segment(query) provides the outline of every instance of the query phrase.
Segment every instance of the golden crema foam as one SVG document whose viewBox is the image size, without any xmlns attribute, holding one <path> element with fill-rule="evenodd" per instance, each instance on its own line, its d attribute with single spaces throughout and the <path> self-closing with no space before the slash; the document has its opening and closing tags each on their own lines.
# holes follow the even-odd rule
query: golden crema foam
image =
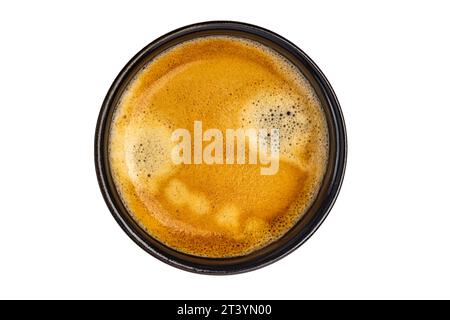
<svg viewBox="0 0 450 320">
<path fill-rule="evenodd" d="M 323 178 L 328 159 L 328 131 L 320 102 L 310 84 L 292 63 L 268 47 L 246 39 L 227 36 L 210 36 L 184 42 L 164 51 L 146 65 L 134 78 L 121 98 L 114 115 L 110 134 L 109 161 L 115 185 L 130 214 L 150 235 L 168 246 L 185 253 L 208 257 L 228 257 L 244 255 L 264 246 L 284 235 L 302 216 L 315 198 Z M 229 129 L 279 130 L 279 166 L 275 174 L 261 175 L 262 164 L 246 163 L 241 164 L 199 164 L 173 163 L 171 153 L 177 142 L 172 140 L 172 133 L 179 128 L 186 129 L 194 137 L 194 123 L 202 123 L 202 130 L 217 129 L 224 133 Z M 250 144 L 247 140 L 246 154 L 249 156 Z M 204 148 L 209 142 L 203 141 Z"/>
</svg>

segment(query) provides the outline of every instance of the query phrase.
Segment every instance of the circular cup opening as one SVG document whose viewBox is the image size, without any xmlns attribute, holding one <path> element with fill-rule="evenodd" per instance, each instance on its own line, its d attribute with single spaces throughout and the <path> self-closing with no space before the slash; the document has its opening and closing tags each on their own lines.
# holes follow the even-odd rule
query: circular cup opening
<svg viewBox="0 0 450 320">
<path fill-rule="evenodd" d="M 334 203 L 341 187 L 346 163 L 347 141 L 343 116 L 336 96 L 331 86 L 319 68 L 304 52 L 292 43 L 275 33 L 260 27 L 240 22 L 222 21 L 212 21 L 186 26 L 173 31 L 157 39 L 145 47 L 130 60 L 115 79 L 104 100 L 98 119 L 95 135 L 95 162 L 98 181 L 105 201 L 114 218 L 131 239 L 147 252 L 162 261 L 184 270 L 204 274 L 234 274 L 254 270 L 275 262 L 293 251 L 304 243 L 317 229 L 325 219 Z M 122 94 L 133 77 L 150 60 L 166 49 L 185 41 L 199 37 L 225 35 L 241 37 L 260 42 L 281 54 L 297 66 L 314 88 L 321 102 L 328 126 L 329 140 L 329 155 L 327 169 L 316 198 L 302 218 L 282 237 L 262 248 L 243 256 L 227 258 L 210 258 L 194 256 L 177 251 L 165 245 L 153 238 L 138 225 L 127 211 L 115 187 L 110 171 L 108 157 L 108 139 L 113 113 Z"/>
</svg>

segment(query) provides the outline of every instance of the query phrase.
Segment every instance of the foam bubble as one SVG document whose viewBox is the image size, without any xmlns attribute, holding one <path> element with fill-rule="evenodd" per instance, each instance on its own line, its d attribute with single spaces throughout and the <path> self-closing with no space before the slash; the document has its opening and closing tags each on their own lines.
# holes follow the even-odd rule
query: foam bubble
<svg viewBox="0 0 450 320">
<path fill-rule="evenodd" d="M 165 189 L 165 196 L 171 203 L 177 207 L 182 208 L 185 206 L 192 212 L 199 215 L 204 215 L 210 211 L 210 202 L 204 194 L 200 193 L 193 192 L 182 182 L 176 179 L 171 179 L 166 188 Z"/>
<path fill-rule="evenodd" d="M 170 142 L 170 130 L 161 126 L 147 127 L 130 128 L 125 135 L 124 144 L 124 159 L 128 174 L 134 183 L 146 185 L 151 190 L 155 191 L 158 182 L 166 176 L 174 168 L 173 164 L 166 160 L 170 153 L 172 146 Z"/>
</svg>

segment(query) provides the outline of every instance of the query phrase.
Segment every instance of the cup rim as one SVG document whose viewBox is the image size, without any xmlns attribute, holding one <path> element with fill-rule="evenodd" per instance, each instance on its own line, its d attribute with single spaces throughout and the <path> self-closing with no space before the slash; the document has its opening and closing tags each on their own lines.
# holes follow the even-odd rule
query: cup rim
<svg viewBox="0 0 450 320">
<path fill-rule="evenodd" d="M 340 105 L 332 87 L 320 69 L 303 51 L 290 41 L 270 30 L 254 25 L 242 22 L 217 20 L 219 21 L 209 21 L 192 24 L 176 29 L 154 40 L 137 53 L 123 68 L 119 73 L 105 96 L 97 121 L 94 148 L 95 166 L 97 178 L 102 195 L 112 215 L 127 235 L 138 245 L 148 253 L 160 260 L 170 265 L 186 271 L 203 274 L 222 275 L 236 274 L 255 270 L 276 262 L 294 251 L 311 237 L 324 221 L 335 202 L 340 190 L 344 178 L 347 155 L 347 138 L 345 124 Z M 214 31 L 237 31 L 254 35 L 268 40 L 275 43 L 294 55 L 311 72 L 318 83 L 326 100 L 326 107 L 330 109 L 336 137 L 336 156 L 333 166 L 332 179 L 327 194 L 320 211 L 316 212 L 313 221 L 305 226 L 300 236 L 295 237 L 273 252 L 254 261 L 216 266 L 207 262 L 225 260 L 230 261 L 234 258 L 219 258 L 197 257 L 179 252 L 176 255 L 172 254 L 175 250 L 154 239 L 150 242 L 151 236 L 130 220 L 129 213 L 120 208 L 118 197 L 114 195 L 115 187 L 108 178 L 110 175 L 105 140 L 109 132 L 110 121 L 108 119 L 115 110 L 115 101 L 119 95 L 119 90 L 128 84 L 130 73 L 135 72 L 138 64 L 153 52 L 164 44 L 192 33 Z M 195 258 L 196 262 L 188 261 L 187 257 Z M 154 242 L 160 243 L 157 247 Z M 308 81 L 312 80 L 307 77 Z"/>
</svg>

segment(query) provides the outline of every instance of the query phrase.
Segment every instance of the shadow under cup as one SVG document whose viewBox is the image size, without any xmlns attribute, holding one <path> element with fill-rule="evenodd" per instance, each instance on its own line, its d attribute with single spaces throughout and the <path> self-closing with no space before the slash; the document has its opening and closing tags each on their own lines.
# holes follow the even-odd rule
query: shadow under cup
<svg viewBox="0 0 450 320">
<path fill-rule="evenodd" d="M 331 86 L 321 71 L 307 55 L 292 43 L 271 31 L 252 25 L 237 22 L 213 21 L 183 27 L 160 37 L 148 45 L 130 60 L 116 78 L 105 98 L 99 116 L 95 136 L 95 162 L 98 181 L 104 198 L 113 216 L 122 228 L 141 248 L 162 261 L 171 265 L 188 271 L 206 274 L 235 274 L 260 268 L 281 259 L 304 243 L 317 229 L 326 217 L 334 203 L 342 183 L 345 169 L 347 144 L 344 121 L 338 101 Z M 328 126 L 329 140 L 329 153 L 327 169 L 322 184 L 314 201 L 302 218 L 283 236 L 276 241 L 245 256 L 226 258 L 213 258 L 199 257 L 176 251 L 153 238 L 138 225 L 127 211 L 115 187 L 110 170 L 108 158 L 108 138 L 113 114 L 121 96 L 129 83 L 141 68 L 145 66 L 151 59 L 166 49 L 184 41 L 204 36 L 213 36 L 216 35 L 227 35 L 250 39 L 261 43 L 280 53 L 298 67 L 314 88 L 321 102 Z"/>
</svg>

